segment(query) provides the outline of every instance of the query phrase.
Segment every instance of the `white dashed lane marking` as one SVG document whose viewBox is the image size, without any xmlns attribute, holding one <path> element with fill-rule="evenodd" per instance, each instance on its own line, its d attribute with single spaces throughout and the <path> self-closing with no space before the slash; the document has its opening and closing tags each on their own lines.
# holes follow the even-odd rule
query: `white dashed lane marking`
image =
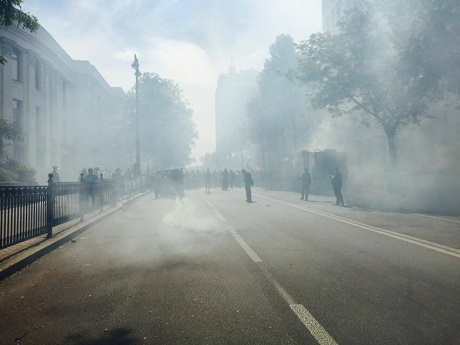
<svg viewBox="0 0 460 345">
<path fill-rule="evenodd" d="M 262 264 L 262 259 L 257 254 L 229 224 L 228 229 L 234 238 L 246 253 L 257 265 L 269 282 L 271 283 L 282 298 L 289 306 L 294 313 L 302 323 L 308 330 L 320 345 L 338 345 L 335 341 L 329 334 L 304 306 L 295 302 L 294 300 L 275 278 L 268 272 Z M 227 220 L 222 215 L 211 203 L 207 198 L 202 195 L 203 198 L 220 220 L 228 224 Z"/>
</svg>

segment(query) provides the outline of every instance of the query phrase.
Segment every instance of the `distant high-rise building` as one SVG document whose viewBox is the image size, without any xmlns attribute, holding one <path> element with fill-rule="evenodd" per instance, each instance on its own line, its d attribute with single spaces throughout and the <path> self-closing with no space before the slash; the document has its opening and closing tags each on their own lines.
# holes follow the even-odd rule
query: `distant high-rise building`
<svg viewBox="0 0 460 345">
<path fill-rule="evenodd" d="M 240 152 L 245 144 L 246 112 L 248 102 L 257 90 L 257 78 L 258 72 L 254 70 L 249 70 L 237 72 L 235 66 L 230 66 L 228 73 L 220 74 L 215 96 L 215 112 L 216 134 L 216 151 L 217 155 L 221 160 L 226 158 L 230 155 Z"/>
</svg>

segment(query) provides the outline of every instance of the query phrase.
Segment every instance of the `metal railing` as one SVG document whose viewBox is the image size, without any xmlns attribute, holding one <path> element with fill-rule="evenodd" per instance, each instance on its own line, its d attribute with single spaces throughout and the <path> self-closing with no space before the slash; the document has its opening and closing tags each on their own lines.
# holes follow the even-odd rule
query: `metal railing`
<svg viewBox="0 0 460 345">
<path fill-rule="evenodd" d="M 92 182 L 83 181 L 77 182 L 53 182 L 50 173 L 47 186 L 0 186 L 0 249 L 7 247 L 44 234 L 51 238 L 53 227 L 77 218 L 83 221 L 86 214 L 97 211 L 102 211 L 105 206 L 111 205 L 115 206 L 118 200 L 125 196 L 142 190 L 145 186 L 143 178 L 128 180 L 100 180 Z"/>
</svg>

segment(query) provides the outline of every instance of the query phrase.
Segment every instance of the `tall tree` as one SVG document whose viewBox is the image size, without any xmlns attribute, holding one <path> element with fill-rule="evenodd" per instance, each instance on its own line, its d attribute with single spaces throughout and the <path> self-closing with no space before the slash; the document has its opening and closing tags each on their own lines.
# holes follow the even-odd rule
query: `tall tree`
<svg viewBox="0 0 460 345">
<path fill-rule="evenodd" d="M 302 96 L 298 84 L 289 79 L 287 76 L 291 70 L 297 67 L 298 58 L 292 37 L 288 35 L 279 35 L 269 49 L 270 56 L 265 62 L 264 68 L 258 79 L 258 94 L 248 103 L 247 111 L 250 135 L 253 141 L 260 145 L 265 169 L 271 169 L 275 166 L 279 167 L 279 163 L 276 158 L 272 157 L 272 153 L 276 151 L 283 152 L 285 141 L 285 136 L 288 131 L 294 142 L 296 142 L 296 132 L 295 119 L 298 114 Z"/>
<path fill-rule="evenodd" d="M 39 27 L 38 21 L 36 17 L 27 12 L 22 11 L 21 8 L 22 0 L 0 0 L 0 26 L 6 27 L 15 26 L 22 26 L 22 28 L 30 30 L 31 32 L 35 32 Z M 7 60 L 2 56 L 0 56 L 0 64 L 4 64 Z"/>
<path fill-rule="evenodd" d="M 423 58 L 414 61 L 410 56 L 416 42 L 412 42 L 417 36 L 406 40 L 410 35 L 400 26 L 389 25 L 397 14 L 387 6 L 388 13 L 380 10 L 375 4 L 362 1 L 345 15 L 340 25 L 341 32 L 336 35 L 314 34 L 298 46 L 300 56 L 299 79 L 313 90 L 312 103 L 316 108 L 329 110 L 333 115 L 339 116 L 345 114 L 360 112 L 366 118 L 371 118 L 386 134 L 392 167 L 397 165 L 397 150 L 395 138 L 397 131 L 404 125 L 411 123 L 419 123 L 424 116 L 430 116 L 429 105 L 440 96 L 438 85 L 439 76 L 422 63 Z M 418 51 L 419 56 L 424 52 Z M 401 32 L 407 33 L 404 37 Z"/>
<path fill-rule="evenodd" d="M 395 34 L 394 40 L 404 48 L 401 58 L 424 75 L 431 75 L 433 83 L 437 86 L 451 92 L 460 93 L 460 2 L 456 0 L 435 1 L 431 0 L 390 0 L 386 6 L 382 4 L 379 5 L 381 11 L 388 19 L 389 24 L 394 28 Z"/>
<path fill-rule="evenodd" d="M 181 89 L 174 81 L 161 78 L 158 74 L 144 73 L 139 80 L 139 97 L 140 135 L 142 156 L 151 160 L 152 166 L 158 169 L 163 169 L 183 166 L 189 162 L 191 152 L 197 133 L 192 118 L 193 112 L 184 98 Z M 135 88 L 128 93 L 129 114 L 128 121 L 128 127 L 124 128 L 124 135 L 133 135 L 134 131 L 135 99 Z"/>
</svg>

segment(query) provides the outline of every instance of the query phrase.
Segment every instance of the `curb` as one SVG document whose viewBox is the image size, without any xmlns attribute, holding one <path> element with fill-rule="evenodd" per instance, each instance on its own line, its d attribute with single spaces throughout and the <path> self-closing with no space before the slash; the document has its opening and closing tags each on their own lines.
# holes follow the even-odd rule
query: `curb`
<svg viewBox="0 0 460 345">
<path fill-rule="evenodd" d="M 149 193 L 151 191 L 146 191 L 146 192 L 136 195 L 126 200 L 121 202 L 121 205 L 115 207 L 91 218 L 86 221 L 74 225 L 39 244 L 32 247 L 19 254 L 12 257 L 4 262 L 0 263 L 0 281 L 1 281 L 19 271 L 35 261 L 44 255 L 59 247 L 73 238 L 106 219 L 110 216 L 126 208 L 139 198 Z"/>
</svg>

